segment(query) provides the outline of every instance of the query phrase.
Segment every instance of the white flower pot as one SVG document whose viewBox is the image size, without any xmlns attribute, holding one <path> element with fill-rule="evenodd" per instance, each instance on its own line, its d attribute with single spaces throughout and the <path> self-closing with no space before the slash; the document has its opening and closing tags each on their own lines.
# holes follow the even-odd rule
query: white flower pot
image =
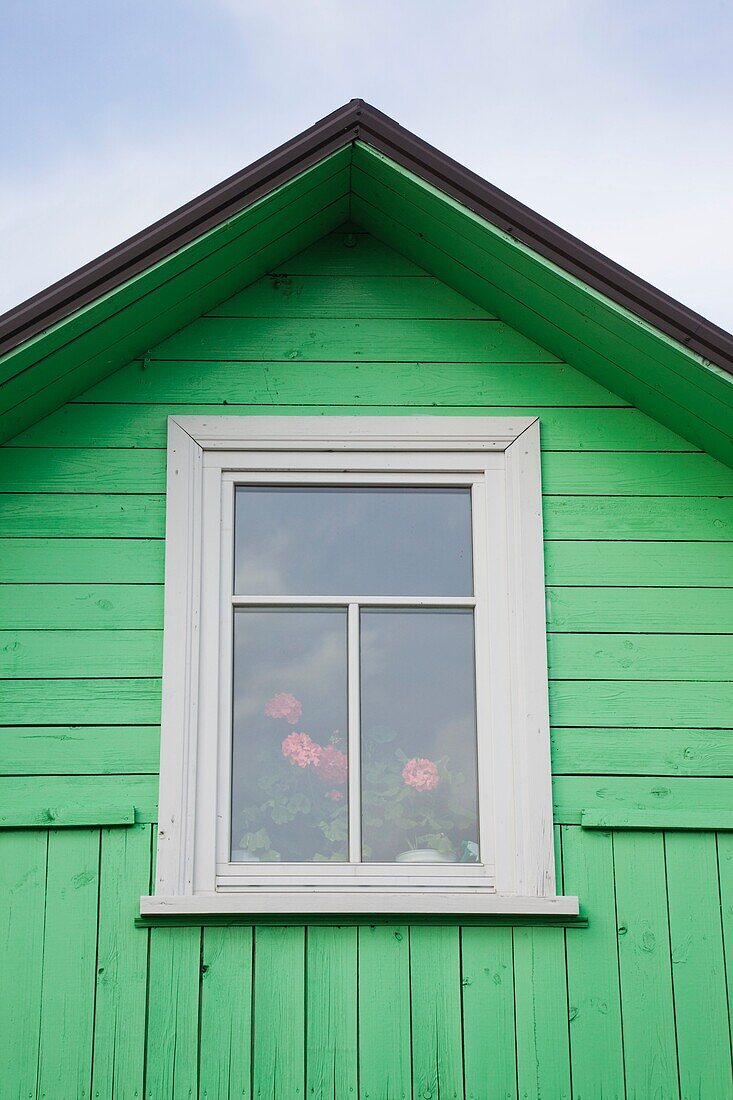
<svg viewBox="0 0 733 1100">
<path fill-rule="evenodd" d="M 435 849 L 429 848 L 423 848 L 421 849 L 412 849 L 401 852 L 396 857 L 396 862 L 403 863 L 453 863 L 454 861 L 451 857 Z"/>
</svg>

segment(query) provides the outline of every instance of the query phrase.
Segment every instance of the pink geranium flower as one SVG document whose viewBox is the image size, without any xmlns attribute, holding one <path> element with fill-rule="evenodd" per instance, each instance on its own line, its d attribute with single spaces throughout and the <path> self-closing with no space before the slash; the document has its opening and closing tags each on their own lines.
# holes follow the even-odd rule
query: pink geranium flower
<svg viewBox="0 0 733 1100">
<path fill-rule="evenodd" d="M 281 746 L 282 755 L 290 759 L 291 763 L 303 768 L 317 764 L 323 751 L 320 746 L 313 741 L 307 733 L 293 732 L 284 739 Z"/>
<path fill-rule="evenodd" d="M 265 715 L 274 719 L 283 718 L 290 724 L 293 725 L 297 723 L 302 714 L 302 705 L 291 693 L 278 693 L 268 700 L 265 707 Z"/>
<path fill-rule="evenodd" d="M 341 802 L 344 798 L 344 794 L 336 789 L 334 789 L 328 792 L 327 792 L 325 797 L 335 802 Z"/>
<path fill-rule="evenodd" d="M 320 758 L 315 765 L 315 769 L 320 778 L 329 782 L 344 783 L 347 777 L 348 771 L 348 760 L 346 755 L 331 744 L 321 749 Z"/>
<path fill-rule="evenodd" d="M 420 791 L 429 791 L 436 788 L 440 780 L 440 776 L 436 764 L 427 758 L 412 758 L 405 765 L 401 774 L 406 784 Z"/>
</svg>

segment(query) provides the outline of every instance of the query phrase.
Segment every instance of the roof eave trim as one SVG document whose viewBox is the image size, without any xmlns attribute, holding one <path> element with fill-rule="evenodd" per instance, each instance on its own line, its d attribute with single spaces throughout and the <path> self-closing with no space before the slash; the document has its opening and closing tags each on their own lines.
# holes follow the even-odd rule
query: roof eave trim
<svg viewBox="0 0 733 1100">
<path fill-rule="evenodd" d="M 20 305 L 0 317 L 0 356 L 12 350 L 238 213 L 322 159 L 359 139 L 579 280 L 715 366 L 733 375 L 733 336 L 589 246 L 436 149 L 361 99 L 354 99 L 280 147 Z"/>
<path fill-rule="evenodd" d="M 131 278 L 232 217 L 332 153 L 351 143 L 357 134 L 353 104 L 347 104 L 299 135 L 179 208 L 27 300 L 0 317 L 0 356 L 126 282 Z"/>
<path fill-rule="evenodd" d="M 733 374 L 733 335 L 621 266 L 411 133 L 366 103 L 361 110 L 358 138 L 457 201 L 468 209 L 548 260 L 694 352 Z"/>
</svg>

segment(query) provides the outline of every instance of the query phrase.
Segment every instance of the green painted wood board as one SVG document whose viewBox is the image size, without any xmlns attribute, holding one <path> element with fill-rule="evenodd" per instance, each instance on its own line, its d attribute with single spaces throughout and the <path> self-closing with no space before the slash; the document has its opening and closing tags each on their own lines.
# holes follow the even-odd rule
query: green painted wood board
<svg viewBox="0 0 733 1100">
<path fill-rule="evenodd" d="M 316 1097 L 328 1097 L 334 1100 L 351 1100 L 358 1095 L 359 1081 L 357 1020 L 358 1016 L 358 930 L 354 928 L 312 927 L 307 932 L 305 967 L 307 976 L 306 991 L 306 1095 Z"/>
<path fill-rule="evenodd" d="M 280 362 L 289 360 L 301 362 L 348 361 L 402 362 L 414 358 L 422 362 L 536 364 L 557 362 L 557 358 L 496 319 L 467 320 L 367 318 L 351 319 L 320 317 L 305 327 L 300 319 L 280 318 L 275 326 L 269 318 L 204 317 L 157 346 L 151 359 L 243 362 L 258 361 Z"/>
<path fill-rule="evenodd" d="M 40 629 L 50 631 L 57 629 L 163 629 L 163 584 L 123 584 L 116 582 L 97 584 L 38 583 L 31 581 L 25 583 L 0 585 L 0 623 L 4 629 Z"/>
<path fill-rule="evenodd" d="M 150 932 L 149 977 L 149 992 L 147 1010 L 147 1052 L 145 1080 L 145 1100 L 159 1100 L 162 1096 L 173 1100 L 189 1100 L 198 1093 L 198 1070 L 199 988 L 202 934 L 200 929 L 159 929 Z"/>
<path fill-rule="evenodd" d="M 601 1097 L 605 1100 L 625 1100 L 623 1048 L 612 840 L 609 834 L 587 834 L 576 827 L 562 827 L 564 890 L 583 898 L 583 904 L 589 915 L 589 926 L 582 938 L 566 937 L 567 968 L 573 1096 L 579 1098 Z"/>
<path fill-rule="evenodd" d="M 463 1041 L 466 1100 L 514 1100 L 517 1095 L 517 1074 L 515 1040 L 513 934 L 511 928 L 476 928 L 464 927 L 461 932 L 461 952 Z"/>
<path fill-rule="evenodd" d="M 433 404 L 448 409 L 467 405 L 492 406 L 527 404 L 550 404 L 557 407 L 587 404 L 622 407 L 626 404 L 567 366 L 553 362 L 515 361 L 508 366 L 498 359 L 454 363 L 440 358 L 422 362 L 402 351 L 400 359 L 380 362 L 364 359 L 354 362 L 347 358 L 298 361 L 297 354 L 278 360 L 240 362 L 224 358 L 209 362 L 198 360 L 135 361 L 87 392 L 86 401 L 96 404 L 126 400 L 133 404 L 180 403 L 183 392 L 191 404 L 262 404 L 271 406 L 300 404 L 306 416 L 310 408 L 328 405 L 415 407 Z"/>
<path fill-rule="evenodd" d="M 3 1025 L 0 1029 L 0 1063 L 4 1068 L 2 1086 L 8 1098 L 33 1097 L 37 1095 L 39 1042 L 41 1024 L 47 867 L 49 834 L 45 832 L 12 832 L 0 836 L 0 913 L 3 959 L 0 969 L 0 1002 Z"/>
<path fill-rule="evenodd" d="M 413 320 L 417 318 L 434 319 L 488 319 L 492 316 L 480 306 L 454 291 L 441 281 L 429 276 L 397 279 L 394 274 L 377 274 L 366 279 L 359 267 L 366 247 L 374 247 L 373 238 L 361 234 L 340 236 L 339 246 L 353 254 L 358 270 L 353 274 L 343 274 L 338 280 L 320 273 L 310 275 L 277 273 L 265 276 L 209 312 L 208 317 L 245 318 L 380 318 Z M 298 261 L 288 261 L 285 267 L 292 268 Z"/>
<path fill-rule="evenodd" d="M 251 928 L 207 928 L 203 935 L 201 989 L 201 1009 L 199 1051 L 199 1097 L 203 1100 L 243 1100 L 250 1097 L 252 1043 L 251 1038 L 253 936 Z"/>
<path fill-rule="evenodd" d="M 54 722 L 64 725 L 77 723 L 94 725 L 103 724 L 157 724 L 160 720 L 160 680 L 153 678 L 121 679 L 116 678 L 100 678 L 85 680 L 68 679 L 60 680 L 0 680 L 0 715 L 6 722 L 9 718 L 24 725 L 47 725 Z"/>
<path fill-rule="evenodd" d="M 148 973 L 148 935 L 140 933 L 134 926 L 134 916 L 139 906 L 139 896 L 151 887 L 151 825 L 137 825 L 127 829 L 101 829 L 101 845 L 92 1086 L 92 1098 L 123 1098 L 132 1100 L 143 1096 L 146 1037 L 145 1027 Z"/>
<path fill-rule="evenodd" d="M 358 934 L 359 959 L 358 1014 L 360 1089 L 363 1100 L 379 1100 L 386 1095 L 401 1100 L 412 1100 L 411 1016 L 410 1011 L 410 953 L 409 930 L 403 926 L 375 926 L 360 927 Z"/>
<path fill-rule="evenodd" d="M 353 231 L 339 226 L 337 230 L 327 235 L 295 254 L 284 258 L 277 270 L 270 273 L 280 277 L 284 274 L 298 276 L 322 276 L 345 278 L 355 275 L 363 279 L 377 276 L 429 278 L 428 273 L 409 259 L 400 251 L 385 247 L 382 242 L 370 234 L 362 231 Z"/>
<path fill-rule="evenodd" d="M 553 772 L 557 774 L 687 776 L 733 776 L 733 730 L 641 728 L 634 729 L 554 727 L 551 731 Z"/>
<path fill-rule="evenodd" d="M 547 496 L 543 503 L 545 538 L 571 540 L 592 539 L 645 541 L 656 540 L 664 542 L 703 541 L 722 542 L 729 541 L 733 535 L 733 499 L 698 496 L 683 501 L 676 497 L 647 496 L 642 498 L 599 496 Z"/>
<path fill-rule="evenodd" d="M 62 492 L 74 493 L 86 491 L 96 494 L 162 494 L 165 489 L 165 451 L 121 449 L 117 451 L 94 448 L 61 448 L 57 454 L 47 448 L 14 448 L 0 449 L 0 491 L 11 494 L 22 493 L 42 493 L 45 500 L 47 494 Z"/>
<path fill-rule="evenodd" d="M 612 633 L 729 634 L 733 615 L 733 589 L 707 589 L 691 585 L 683 587 L 610 587 L 604 584 L 579 587 L 548 585 L 546 602 L 548 629 L 552 631 L 583 634 L 605 632 Z M 598 578 L 605 583 L 605 573 Z"/>
<path fill-rule="evenodd" d="M 301 1100 L 305 1090 L 305 931 L 301 928 L 257 927 L 255 934 L 253 1052 L 253 1091 L 255 1096 L 275 1100 Z"/>
<path fill-rule="evenodd" d="M 98 404 L 83 394 L 74 402 L 67 404 L 8 442 L 7 447 L 75 447 L 164 448 L 166 443 L 166 419 L 168 415 L 273 415 L 272 401 L 263 404 L 209 403 L 184 403 L 187 395 L 182 391 L 175 402 L 163 407 L 155 404 Z M 534 402 L 526 405 L 452 405 L 450 415 L 473 416 L 536 416 L 540 418 L 543 450 L 622 451 L 663 451 L 696 453 L 698 449 L 635 409 L 614 402 L 608 407 L 590 406 L 542 405 Z M 327 404 L 307 406 L 306 415 L 357 415 L 362 406 Z M 399 406 L 376 405 L 370 408 L 370 415 L 401 415 Z M 422 415 L 445 415 L 441 406 L 429 404 L 414 407 Z M 302 415 L 302 405 L 277 405 L 281 415 Z"/>
<path fill-rule="evenodd" d="M 548 1095 L 560 1100 L 571 1100 L 569 1013 L 565 939 L 565 931 L 559 928 L 528 927 L 513 929 L 515 1010 L 515 1031 L 518 1095 L 521 1100 L 541 1100 Z M 563 861 L 558 828 L 555 832 L 556 877 L 561 888 L 563 880 Z"/>
<path fill-rule="evenodd" d="M 665 842 L 670 938 L 676 1033 L 680 1078 L 680 1091 L 683 1098 L 733 1095 L 733 1081 L 725 966 L 720 911 L 716 839 L 715 834 L 686 832 L 666 835 Z M 733 812 L 728 826 L 733 828 Z"/>
<path fill-rule="evenodd" d="M 0 494 L 0 527 L 6 537 L 35 537 L 49 535 L 68 537 L 145 537 L 160 538 L 164 536 L 164 520 L 165 498 L 163 494 L 46 493 L 12 493 Z"/>
<path fill-rule="evenodd" d="M 162 673 L 162 632 L 157 630 L 107 631 L 103 630 L 75 631 L 58 630 L 53 632 L 28 630 L 12 631 L 0 630 L 0 679 L 24 678 L 111 677 L 160 677 Z"/>
<path fill-rule="evenodd" d="M 33 806 L 29 807 L 24 806 L 13 810 L 3 809 L 0 816 L 0 829 L 74 828 L 103 825 L 122 827 L 134 826 L 136 819 L 136 812 L 133 805 L 108 806 L 102 802 L 83 806 L 76 805 L 59 807 L 51 807 L 40 810 Z"/>
<path fill-rule="evenodd" d="M 23 776 L 0 777 L 0 820 L 8 818 L 11 825 L 20 821 L 26 826 L 51 827 L 57 819 L 63 819 L 69 825 L 104 824 L 112 819 L 127 823 L 133 806 L 136 822 L 152 822 L 157 820 L 157 775 L 65 775 Z"/>
<path fill-rule="evenodd" d="M 549 633 L 548 638 L 548 666 L 550 679 L 560 678 L 590 680 L 623 679 L 631 680 L 728 681 L 733 674 L 733 638 L 729 636 L 643 633 L 621 634 L 581 634 Z"/>
<path fill-rule="evenodd" d="M 638 725 L 644 727 L 656 724 L 665 726 L 729 728 L 733 704 L 733 682 L 707 683 L 684 681 L 584 680 L 550 681 L 550 713 L 553 724 L 565 726 L 617 725 L 623 727 Z"/>
<path fill-rule="evenodd" d="M 38 1050 L 38 1077 L 37 1094 L 40 1100 L 66 1096 L 87 1100 L 90 1094 L 94 1024 L 100 838 L 97 828 L 49 832 L 43 953 L 43 989 Z"/>
<path fill-rule="evenodd" d="M 600 576 L 606 585 L 627 589 L 650 586 L 678 588 L 688 584 L 692 587 L 731 588 L 733 572 L 733 544 L 717 543 L 688 543 L 676 544 L 654 543 L 646 546 L 635 543 L 599 542 L 557 543 L 549 541 L 545 545 L 545 567 L 548 584 L 580 587 L 589 586 L 599 578 L 598 560 L 602 558 L 604 565 Z"/>
<path fill-rule="evenodd" d="M 555 820 L 564 824 L 581 824 L 581 814 L 591 811 L 601 814 L 624 814 L 628 812 L 648 811 L 655 814 L 682 811 L 693 811 L 703 807 L 712 815 L 720 811 L 728 815 L 733 804 L 733 780 L 726 778 L 663 777 L 558 775 L 553 777 L 553 793 Z"/>
<path fill-rule="evenodd" d="M 627 1096 L 679 1098 L 679 1084 L 671 970 L 664 841 L 663 833 L 629 833 L 614 834 L 613 841 L 620 977 L 624 1036 L 624 1056 Z"/>
<path fill-rule="evenodd" d="M 680 810 L 654 809 L 635 810 L 622 808 L 609 810 L 584 810 L 581 814 L 581 825 L 583 829 L 600 830 L 616 829 L 681 831 L 686 832 L 697 832 L 709 830 L 722 831 L 733 831 L 733 811 L 690 808 Z"/>
<path fill-rule="evenodd" d="M 445 927 L 413 927 L 410 932 L 410 994 L 411 998 L 413 1095 L 422 1098 L 442 1096 L 455 1100 L 463 1100 L 463 1081 L 461 1015 L 460 934 L 458 928 Z"/>
<path fill-rule="evenodd" d="M 723 937 L 728 997 L 730 1036 L 733 1045 L 733 1015 L 730 1010 L 733 1003 L 733 834 L 722 834 L 717 837 L 717 854 L 721 912 L 721 922 Z"/>
<path fill-rule="evenodd" d="M 4 727 L 0 729 L 0 774 L 13 775 L 96 775 L 138 773 L 157 773 L 159 765 L 159 727 L 154 725 L 110 726 L 50 726 Z"/>
</svg>

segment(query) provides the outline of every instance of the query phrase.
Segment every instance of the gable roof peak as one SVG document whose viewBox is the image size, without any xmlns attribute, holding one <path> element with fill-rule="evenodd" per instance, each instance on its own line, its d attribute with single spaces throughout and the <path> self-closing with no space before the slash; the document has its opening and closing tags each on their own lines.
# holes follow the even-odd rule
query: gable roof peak
<svg viewBox="0 0 733 1100">
<path fill-rule="evenodd" d="M 362 98 L 353 98 L 306 130 L 181 207 L 0 317 L 0 357 L 124 282 L 237 213 L 335 151 L 357 141 L 364 142 L 504 232 L 726 372 L 733 374 L 733 336 L 593 249 L 401 126 Z"/>
</svg>

